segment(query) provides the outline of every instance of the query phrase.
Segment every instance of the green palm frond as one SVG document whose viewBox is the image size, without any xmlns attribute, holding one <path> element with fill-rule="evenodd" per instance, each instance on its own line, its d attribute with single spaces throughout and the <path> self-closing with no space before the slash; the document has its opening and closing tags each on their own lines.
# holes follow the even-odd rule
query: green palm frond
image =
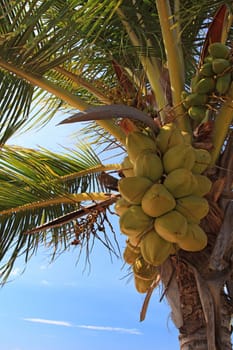
<svg viewBox="0 0 233 350">
<path fill-rule="evenodd" d="M 116 60 L 119 64 L 140 76 L 145 68 L 142 64 L 142 57 L 149 57 L 153 65 L 159 67 L 148 72 L 150 81 L 154 72 L 159 74 L 160 70 L 166 62 L 166 55 L 161 33 L 161 29 L 155 1 L 104 1 L 100 3 L 96 1 L 80 1 L 68 0 L 64 2 L 50 0 L 45 2 L 25 0 L 18 3 L 7 1 L 0 2 L 1 19 L 0 24 L 0 60 L 1 74 L 6 75 L 10 72 L 14 74 L 8 79 L 16 79 L 16 76 L 27 80 L 34 85 L 53 94 L 48 102 L 43 92 L 36 91 L 36 103 L 40 102 L 44 108 L 39 108 L 40 112 L 36 111 L 36 120 L 40 114 L 42 122 L 51 117 L 60 106 L 85 110 L 89 104 L 102 104 L 103 100 L 94 93 L 98 91 L 111 103 L 134 103 L 135 96 L 125 96 L 119 93 L 121 88 L 112 65 L 112 59 Z M 177 39 L 183 52 L 186 75 L 185 82 L 189 83 L 196 67 L 195 57 L 200 51 L 208 25 L 217 8 L 222 4 L 227 2 L 213 0 L 204 2 L 170 1 L 171 15 L 177 35 Z M 27 105 L 27 111 L 32 102 L 32 89 L 29 85 L 22 96 L 20 84 L 15 80 L 14 89 L 15 96 L 21 95 L 21 105 Z M 137 45 L 131 41 L 118 10 L 124 13 L 137 38 Z M 79 77 L 80 86 L 75 86 L 74 82 L 58 71 L 59 67 Z M 11 126 L 6 123 L 5 111 L 1 117 L 5 130 L 2 136 L 2 144 L 11 132 Z M 24 123 L 27 117 L 27 112 L 15 115 L 14 130 Z M 7 98 L 2 93 L 2 104 L 7 105 L 13 115 L 13 94 Z M 156 88 L 155 95 L 160 93 L 160 89 Z M 110 125 L 108 132 L 114 126 Z M 155 76 L 152 80 L 159 79 Z M 144 80 L 148 87 L 148 81 Z"/>
<path fill-rule="evenodd" d="M 40 121 L 42 124 L 50 118 L 60 109 L 86 110 L 92 106 L 107 104 L 123 104 L 137 108 L 147 113 L 150 117 L 163 119 L 167 107 L 181 108 L 180 91 L 183 87 L 188 86 L 195 71 L 208 26 L 219 6 L 225 4 L 232 6 L 231 1 L 207 0 L 197 1 L 177 0 L 166 1 L 114 0 L 109 1 L 53 0 L 44 1 L 36 0 L 26 0 L 20 1 L 0 0 L 0 141 L 1 147 L 13 133 L 28 122 L 29 113 L 34 116 L 32 123 Z M 55 253 L 68 247 L 74 237 L 79 243 L 79 234 L 84 233 L 77 228 L 81 223 L 88 233 L 93 232 L 97 238 L 97 229 L 104 230 L 104 220 L 108 221 L 105 211 L 97 211 L 97 217 L 90 223 L 89 210 L 83 217 L 64 222 L 58 226 L 49 226 L 50 222 L 69 214 L 98 201 L 105 202 L 105 195 L 113 193 L 100 179 L 101 172 L 119 170 L 119 164 L 104 165 L 92 149 L 78 145 L 77 150 L 69 150 L 59 155 L 44 149 L 35 150 L 6 147 L 2 148 L 0 160 L 0 260 L 7 262 L 1 269 L 3 278 L 7 277 L 16 259 L 20 254 L 24 254 L 26 261 L 35 253 L 40 244 L 52 247 Z M 102 151 L 117 147 L 124 153 L 125 135 L 117 122 L 110 120 L 98 120 L 94 126 L 88 126 L 84 132 L 93 144 L 97 143 Z M 126 74 L 133 89 L 127 92 L 117 75 L 114 61 Z M 41 231 L 37 234 L 23 234 L 28 230 L 32 232 L 34 228 L 42 227 L 47 222 L 47 232 Z M 168 47 L 174 37 L 175 47 Z M 173 55 L 177 48 L 179 52 L 178 58 Z M 156 5 L 165 4 L 165 10 Z M 233 38 L 230 30 L 229 41 Z M 110 245 L 105 234 L 105 242 Z"/>
<path fill-rule="evenodd" d="M 52 248 L 55 255 L 62 250 L 67 248 L 75 238 L 78 222 L 75 216 L 69 220 L 64 220 L 60 226 L 49 226 L 49 230 L 41 229 L 38 234 L 25 234 L 26 231 L 35 229 L 39 226 L 63 216 L 93 203 L 104 202 L 109 198 L 110 192 L 100 178 L 100 174 L 105 171 L 121 169 L 118 164 L 103 164 L 93 150 L 87 144 L 79 146 L 79 151 L 66 149 L 66 153 L 60 154 L 44 149 L 35 150 L 18 147 L 3 147 L 1 152 L 0 169 L 0 216 L 1 220 L 0 229 L 0 260 L 7 264 L 1 263 L 1 277 L 5 280 L 9 274 L 17 257 L 24 253 L 26 262 L 36 251 L 38 247 L 43 244 Z M 88 228 L 95 230 L 95 225 L 100 225 L 101 216 L 106 215 L 106 210 L 99 212 L 91 226 L 86 228 L 83 240 L 87 239 L 86 234 L 90 235 Z M 81 221 L 85 222 L 89 213 L 88 208 L 82 215 Z M 104 236 L 105 245 L 108 236 Z"/>
<path fill-rule="evenodd" d="M 28 83 L 22 80 L 0 71 L 0 80 L 1 78 L 0 87 L 0 145 L 3 145 L 21 126 L 25 123 L 29 116 L 30 108 L 32 101 L 33 91 L 33 87 Z"/>
<path fill-rule="evenodd" d="M 105 190 L 98 180 L 98 173 L 106 169 L 99 158 L 91 148 L 87 145 L 79 145 L 79 150 L 66 150 L 66 153 L 58 154 L 42 148 L 36 151 L 32 149 L 27 149 L 19 147 L 10 147 L 6 146 L 1 150 L 0 169 L 0 181 L 2 182 L 1 191 L 3 191 L 2 196 L 5 200 L 1 206 L 1 210 L 12 207 L 32 202 L 38 200 L 46 200 L 58 195 L 62 195 L 66 196 L 70 193 L 89 192 L 101 191 Z M 4 191 L 7 191 L 7 186 L 9 186 L 14 194 L 13 200 L 17 200 L 17 191 L 19 191 L 18 198 L 19 202 L 11 203 L 7 206 L 7 200 L 11 200 Z M 25 196 L 25 202 L 23 199 Z"/>
</svg>

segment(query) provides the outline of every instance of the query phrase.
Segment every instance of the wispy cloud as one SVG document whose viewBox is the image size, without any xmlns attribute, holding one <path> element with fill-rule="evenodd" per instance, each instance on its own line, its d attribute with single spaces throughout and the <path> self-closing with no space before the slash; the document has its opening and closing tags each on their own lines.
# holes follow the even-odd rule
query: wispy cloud
<svg viewBox="0 0 233 350">
<path fill-rule="evenodd" d="M 43 279 L 43 281 L 42 279 L 40 283 L 44 286 L 50 286 L 51 284 L 52 283 L 47 280 Z"/>
<path fill-rule="evenodd" d="M 114 332 L 125 333 L 135 335 L 140 335 L 142 334 L 138 329 L 117 327 L 104 326 L 88 325 L 76 325 L 66 321 L 52 320 L 37 318 L 23 318 L 24 322 L 25 321 L 36 323 L 47 324 L 51 325 L 67 327 L 80 328 L 88 330 L 97 331 L 101 331 Z"/>
<path fill-rule="evenodd" d="M 24 321 L 27 321 L 35 323 L 39 323 L 52 325 L 68 327 L 73 327 L 73 325 L 69 322 L 64 321 L 52 320 L 37 318 L 23 318 Z"/>
<path fill-rule="evenodd" d="M 75 327 L 81 328 L 98 331 L 103 331 L 118 332 L 123 333 L 134 334 L 138 335 L 142 334 L 139 330 L 135 329 L 124 328 L 118 327 L 102 326 L 84 325 L 78 325 Z"/>
<path fill-rule="evenodd" d="M 66 287 L 70 287 L 75 288 L 79 286 L 79 285 L 76 281 L 72 281 L 70 282 L 65 282 L 64 285 Z"/>
</svg>

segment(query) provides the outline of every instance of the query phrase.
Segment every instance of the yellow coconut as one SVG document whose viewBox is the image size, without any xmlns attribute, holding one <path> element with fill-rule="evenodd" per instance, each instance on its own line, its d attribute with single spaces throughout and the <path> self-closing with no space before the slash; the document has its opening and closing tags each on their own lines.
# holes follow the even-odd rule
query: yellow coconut
<svg viewBox="0 0 233 350">
<path fill-rule="evenodd" d="M 171 210 L 176 206 L 176 202 L 173 196 L 168 191 L 164 185 L 160 184 L 154 184 L 148 189 L 142 199 L 141 204 L 143 211 L 148 215 L 152 217 L 157 217 L 162 215 Z"/>
<path fill-rule="evenodd" d="M 189 223 L 188 226 L 186 234 L 182 239 L 178 240 L 177 244 L 181 249 L 192 252 L 195 252 L 203 250 L 206 247 L 208 240 L 207 236 L 203 229 L 197 224 L 193 223 Z"/>
<path fill-rule="evenodd" d="M 153 281 L 153 279 L 151 280 L 146 280 L 138 277 L 134 275 L 134 282 L 136 290 L 140 293 L 146 293 L 151 285 Z"/>
<path fill-rule="evenodd" d="M 195 158 L 194 164 L 192 168 L 192 172 L 195 173 L 200 174 L 204 172 L 207 168 L 211 161 L 211 156 L 209 152 L 207 150 L 203 149 L 198 149 L 194 148 Z"/>
<path fill-rule="evenodd" d="M 154 228 L 157 233 L 165 240 L 169 242 L 175 243 L 179 240 L 186 234 L 187 230 L 187 221 L 185 217 L 180 213 L 176 210 L 173 210 L 155 219 L 154 224 Z"/>
<path fill-rule="evenodd" d="M 192 137 L 190 133 L 185 131 L 181 131 L 181 133 L 184 139 L 184 143 L 189 144 L 191 144 L 192 140 Z"/>
<path fill-rule="evenodd" d="M 147 178 L 145 177 L 133 176 L 135 177 L 129 177 L 123 178 L 118 181 L 118 188 L 120 193 L 125 200 L 132 204 L 140 204 L 143 197 L 146 191 L 152 186 L 153 182 Z"/>
<path fill-rule="evenodd" d="M 197 183 L 197 187 L 193 192 L 192 194 L 194 195 L 201 196 L 201 197 L 206 195 L 206 194 L 210 192 L 212 186 L 212 182 L 207 176 L 199 174 L 195 174 L 194 176 L 195 176 Z"/>
<path fill-rule="evenodd" d="M 142 256 L 139 256 L 135 261 L 132 267 L 133 269 L 134 275 L 138 277 L 146 280 L 150 280 L 155 279 L 158 273 L 158 271 L 156 267 L 146 262 Z"/>
<path fill-rule="evenodd" d="M 126 156 L 121 164 L 122 168 L 122 173 L 123 173 L 125 177 L 131 177 L 135 176 L 133 169 L 133 165 L 130 160 L 128 156 Z"/>
<path fill-rule="evenodd" d="M 170 172 L 165 179 L 163 184 L 168 190 L 175 198 L 178 198 L 190 195 L 196 190 L 198 185 L 197 182 L 196 178 L 191 171 L 185 168 L 179 168 Z"/>
<path fill-rule="evenodd" d="M 116 202 L 114 208 L 116 213 L 120 216 L 132 205 L 123 198 L 119 198 Z"/>
<path fill-rule="evenodd" d="M 173 244 L 163 239 L 155 230 L 151 230 L 143 237 L 140 243 L 141 254 L 146 262 L 152 265 L 157 266 L 161 265 L 168 257 L 173 251 Z"/>
<path fill-rule="evenodd" d="M 161 153 L 163 154 L 170 148 L 176 146 L 174 145 L 182 144 L 184 143 L 184 139 L 182 134 L 180 130 L 176 127 L 174 123 L 170 123 L 166 124 L 161 128 L 156 140 L 157 141 L 157 145 Z"/>
<path fill-rule="evenodd" d="M 134 162 L 139 154 L 143 151 L 145 150 L 149 150 L 155 153 L 157 148 L 155 139 L 152 138 L 148 135 L 138 131 L 133 131 L 128 134 L 126 138 L 126 147 L 129 158 L 131 162 Z"/>
<path fill-rule="evenodd" d="M 139 246 L 134 246 L 128 239 L 126 242 L 126 246 L 123 253 L 123 257 L 125 262 L 131 265 L 134 264 L 134 263 L 139 256 L 141 255 L 141 251 Z"/>
<path fill-rule="evenodd" d="M 190 170 L 193 168 L 195 161 L 195 154 L 194 150 L 192 146 L 187 144 L 180 144 L 182 145 L 177 145 L 171 148 L 166 152 L 165 153 L 163 157 L 163 163 L 164 169 L 167 174 L 176 169 L 181 168 L 186 168 Z"/>
<path fill-rule="evenodd" d="M 163 167 L 161 159 L 158 155 L 153 152 L 149 151 L 142 151 L 138 156 L 135 161 L 133 170 L 136 176 L 140 176 L 149 178 L 150 180 L 155 182 L 156 181 L 160 179 L 163 173 Z"/>
<path fill-rule="evenodd" d="M 205 217 L 208 213 L 209 209 L 209 205 L 207 200 L 205 198 L 195 195 L 191 195 L 189 196 L 177 199 L 176 204 L 177 202 L 176 209 L 177 211 L 186 217 L 187 221 L 199 224 L 200 220 Z"/>
<path fill-rule="evenodd" d="M 145 214 L 141 207 L 141 206 L 132 205 L 132 206 L 125 211 L 120 217 L 119 221 L 120 227 L 120 229 L 122 233 L 127 235 L 131 240 L 131 237 L 135 239 L 136 238 L 140 237 L 144 232 L 150 229 L 153 225 L 153 218 Z"/>
</svg>

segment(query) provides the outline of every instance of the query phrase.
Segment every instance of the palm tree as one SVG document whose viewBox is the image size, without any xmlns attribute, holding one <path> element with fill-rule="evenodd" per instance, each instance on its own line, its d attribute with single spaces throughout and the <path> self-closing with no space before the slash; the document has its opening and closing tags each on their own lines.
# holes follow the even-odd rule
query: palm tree
<svg viewBox="0 0 233 350">
<path fill-rule="evenodd" d="M 135 131 L 156 137 L 165 124 L 173 125 L 188 136 L 194 148 L 206 149 L 212 157 L 205 174 L 212 182 L 212 189 L 204 196 L 208 201 L 209 211 L 199 223 L 209 239 L 207 246 L 199 252 L 190 252 L 176 248 L 156 269 L 156 276 L 146 289 L 146 296 L 141 316 L 144 319 L 150 296 L 156 286 L 160 283 L 171 307 L 173 320 L 180 333 L 180 349 L 221 350 L 231 349 L 231 321 L 233 292 L 232 279 L 232 106 L 233 87 L 229 83 L 223 93 L 212 89 L 201 107 L 206 109 L 204 116 L 194 115 L 188 110 L 186 97 L 190 95 L 195 78 L 200 80 L 200 71 L 207 60 L 209 45 L 216 42 L 225 43 L 230 48 L 232 36 L 232 2 L 226 1 L 144 0 L 81 1 L 76 0 L 56 1 L 23 0 L 19 2 L 0 0 L 0 44 L 1 148 L 0 193 L 1 201 L 0 214 L 1 232 L 0 251 L 2 284 L 7 280 L 17 258 L 23 254 L 27 263 L 41 244 L 52 248 L 53 258 L 73 244 L 88 254 L 94 239 L 100 239 L 110 252 L 117 253 L 117 236 L 119 229 L 115 234 L 109 218 L 113 210 L 112 206 L 120 197 L 118 183 L 125 170 L 121 163 L 127 152 L 126 140 L 128 135 Z M 37 125 L 44 125 L 59 110 L 70 115 L 63 123 L 86 122 L 81 134 L 82 138 L 76 150 L 65 150 L 62 155 L 41 148 L 36 150 L 8 146 L 7 141 L 17 131 Z M 229 66 L 225 71 L 231 81 L 232 73 L 232 51 L 228 57 Z M 110 164 L 102 160 L 99 154 L 110 153 L 113 160 Z M 112 241 L 108 229 L 113 231 Z"/>
</svg>

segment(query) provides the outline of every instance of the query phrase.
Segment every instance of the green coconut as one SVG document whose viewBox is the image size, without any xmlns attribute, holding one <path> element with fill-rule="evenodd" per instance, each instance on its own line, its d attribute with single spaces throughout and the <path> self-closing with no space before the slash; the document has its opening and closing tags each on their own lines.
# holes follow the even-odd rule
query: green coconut
<svg viewBox="0 0 233 350">
<path fill-rule="evenodd" d="M 123 198 L 119 198 L 116 202 L 114 208 L 116 213 L 120 216 L 132 205 Z"/>
<path fill-rule="evenodd" d="M 210 44 L 208 48 L 208 51 L 211 56 L 215 58 L 225 58 L 229 57 L 230 51 L 230 49 L 224 44 L 219 42 L 215 42 L 215 43 Z"/>
<path fill-rule="evenodd" d="M 207 150 L 198 148 L 194 148 L 195 158 L 194 164 L 192 168 L 192 172 L 194 173 L 201 174 L 206 170 L 209 165 L 211 161 L 211 156 L 209 152 Z"/>
<path fill-rule="evenodd" d="M 120 217 L 119 222 L 121 232 L 129 237 L 130 240 L 133 239 L 133 243 L 135 240 L 140 239 L 140 236 L 152 227 L 153 227 L 153 218 L 145 214 L 141 207 L 141 206 L 132 205 L 132 206 L 125 211 Z"/>
<path fill-rule="evenodd" d="M 158 266 L 162 264 L 168 257 L 173 251 L 173 244 L 163 239 L 155 230 L 151 230 L 143 237 L 140 243 L 141 253 L 145 261 L 150 264 L 154 266 Z"/>
<path fill-rule="evenodd" d="M 153 280 L 147 280 L 140 278 L 139 277 L 134 275 L 134 281 L 135 287 L 137 291 L 137 292 L 142 293 L 146 293 L 150 287 L 153 281 L 155 280 L 151 279 Z"/>
<path fill-rule="evenodd" d="M 194 92 L 201 94 L 207 94 L 213 92 L 215 88 L 215 79 L 211 77 L 205 77 L 201 79 L 200 79 L 197 83 L 193 89 Z"/>
<path fill-rule="evenodd" d="M 227 73 L 222 76 L 219 76 L 216 81 L 216 91 L 221 95 L 223 95 L 227 93 L 230 87 L 232 79 L 231 73 Z"/>
<path fill-rule="evenodd" d="M 199 71 L 199 72 L 202 76 L 209 77 L 213 76 L 214 74 L 214 72 L 212 66 L 212 62 L 213 58 L 211 56 L 211 62 L 205 62 L 201 67 Z"/>
<path fill-rule="evenodd" d="M 126 156 L 121 164 L 122 169 L 122 173 L 123 173 L 125 177 L 131 177 L 135 176 L 133 169 L 133 165 L 130 160 L 128 156 Z"/>
<path fill-rule="evenodd" d="M 222 58 L 215 58 L 214 60 L 213 58 L 212 64 L 212 68 L 215 74 L 220 74 L 224 72 L 225 70 L 229 68 L 231 64 L 230 61 Z"/>
<path fill-rule="evenodd" d="M 197 182 L 197 186 L 195 190 L 194 190 L 192 194 L 194 195 L 201 196 L 201 197 L 206 195 L 206 194 L 210 192 L 212 186 L 212 182 L 207 176 L 199 174 L 196 174 L 194 175 Z"/>
<path fill-rule="evenodd" d="M 188 95 L 185 100 L 185 104 L 187 107 L 187 109 L 192 106 L 198 106 L 203 105 L 207 102 L 208 98 L 209 97 L 205 94 L 192 93 Z"/>
<path fill-rule="evenodd" d="M 203 250 L 207 245 L 208 241 L 207 235 L 206 234 L 202 228 L 197 224 L 193 223 L 188 223 L 188 226 L 187 231 L 184 237 L 177 242 L 178 246 L 182 249 L 191 252 L 195 252 Z"/>
<path fill-rule="evenodd" d="M 161 128 L 156 140 L 157 141 L 157 145 L 161 153 L 163 154 L 170 148 L 176 145 L 184 143 L 184 139 L 182 134 L 180 130 L 172 123 L 167 123 L 169 124 L 166 124 L 162 127 Z"/>
<path fill-rule="evenodd" d="M 197 182 L 196 178 L 193 173 L 189 170 L 185 168 L 179 168 L 170 172 L 165 179 L 163 184 L 168 190 L 175 198 L 178 198 L 190 195 L 195 191 L 197 190 L 198 183 Z"/>
<path fill-rule="evenodd" d="M 185 235 L 187 230 L 187 221 L 185 217 L 180 213 L 176 210 L 173 210 L 155 219 L 154 224 L 154 228 L 157 233 L 165 240 L 169 242 L 175 243 Z"/>
<path fill-rule="evenodd" d="M 147 280 L 151 280 L 156 278 L 158 274 L 158 271 L 156 267 L 146 262 L 142 256 L 139 256 L 135 261 L 132 267 L 133 269 L 134 275 L 140 278 Z"/>
<path fill-rule="evenodd" d="M 205 198 L 195 195 L 191 195 L 189 196 L 177 199 L 176 203 L 176 210 L 180 213 L 185 216 L 188 222 L 196 223 L 199 224 L 201 219 L 205 217 L 208 214 L 209 210 L 209 206 L 208 202 Z"/>
<path fill-rule="evenodd" d="M 156 152 L 157 148 L 156 144 L 155 139 L 144 133 L 137 131 L 133 131 L 128 134 L 126 138 L 126 147 L 129 158 L 133 164 L 137 157 L 141 152 L 145 150 L 149 150 L 153 152 Z"/>
<path fill-rule="evenodd" d="M 156 154 L 150 151 L 144 151 L 139 154 L 134 164 L 134 172 L 136 176 L 146 177 L 147 178 L 154 182 L 160 179 L 163 173 L 163 165 L 160 157 Z"/>
<path fill-rule="evenodd" d="M 163 157 L 163 163 L 164 169 L 167 174 L 174 170 L 182 167 L 183 168 L 192 169 L 194 165 L 195 161 L 195 154 L 194 150 L 192 146 L 187 144 L 183 144 L 181 145 L 177 145 L 169 149 L 165 153 Z"/>
<path fill-rule="evenodd" d="M 153 185 L 152 181 L 145 177 L 142 177 L 136 176 L 134 177 L 129 177 L 123 178 L 118 181 L 118 188 L 120 193 L 125 200 L 132 204 L 136 204 L 136 205 L 141 203 L 142 198 L 147 190 Z"/>
<path fill-rule="evenodd" d="M 158 183 L 153 185 L 149 188 L 145 194 L 142 199 L 141 205 L 144 212 L 148 215 L 152 217 L 157 217 L 164 214 L 169 211 L 173 209 L 176 205 L 176 202 L 173 196 L 169 192 L 164 185 Z"/>
<path fill-rule="evenodd" d="M 134 246 L 128 239 L 126 242 L 126 246 L 123 253 L 123 257 L 125 262 L 131 265 L 134 264 L 134 263 L 139 256 L 141 255 L 141 251 L 139 246 Z"/>
<path fill-rule="evenodd" d="M 188 113 L 190 117 L 190 118 L 198 122 L 199 123 L 201 123 L 205 117 L 208 110 L 207 107 L 200 105 L 201 106 L 194 105 L 196 106 L 192 106 L 188 109 Z"/>
</svg>

